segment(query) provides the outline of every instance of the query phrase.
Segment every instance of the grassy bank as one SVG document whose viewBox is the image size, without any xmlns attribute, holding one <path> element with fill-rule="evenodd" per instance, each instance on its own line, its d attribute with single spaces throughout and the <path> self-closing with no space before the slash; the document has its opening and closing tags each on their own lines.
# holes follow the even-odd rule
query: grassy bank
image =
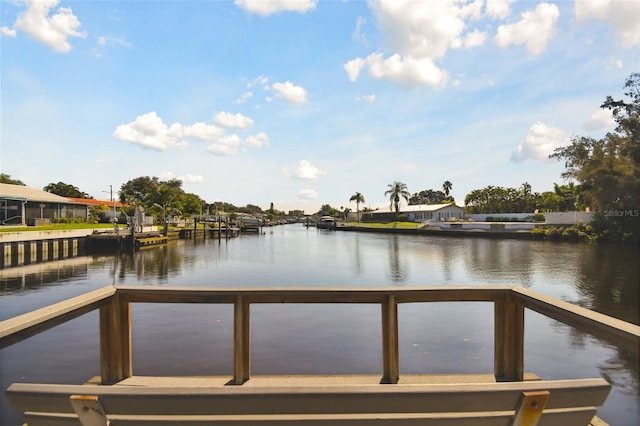
<svg viewBox="0 0 640 426">
<path fill-rule="evenodd" d="M 341 226 L 356 227 L 368 228 L 381 229 L 418 229 L 419 223 L 415 222 L 394 222 L 384 223 L 368 222 L 364 223 L 352 222 L 341 222 L 340 224 Z"/>
<path fill-rule="evenodd" d="M 104 228 L 113 229 L 113 224 L 107 223 L 94 224 L 82 223 L 73 223 L 69 224 L 54 224 L 43 226 L 10 226 L 12 227 L 4 226 L 0 226 L 0 232 L 19 232 L 42 231 L 47 231 L 54 230 L 52 231 L 66 230 L 87 229 L 91 229 Z"/>
</svg>

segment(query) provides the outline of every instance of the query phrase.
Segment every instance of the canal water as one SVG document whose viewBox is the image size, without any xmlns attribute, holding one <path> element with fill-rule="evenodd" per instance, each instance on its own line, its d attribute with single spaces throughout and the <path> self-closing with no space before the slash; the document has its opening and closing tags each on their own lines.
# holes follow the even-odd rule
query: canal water
<svg viewBox="0 0 640 426">
<path fill-rule="evenodd" d="M 245 235 L 229 240 L 182 240 L 128 254 L 84 256 L 0 270 L 0 321 L 111 284 L 178 286 L 248 287 L 317 287 L 358 288 L 472 285 L 518 285 L 637 324 L 639 320 L 640 253 L 636 247 L 480 238 L 461 238 L 322 231 L 297 224 L 264 229 L 261 235 Z M 285 305 L 252 305 L 252 374 L 381 374 L 380 306 L 376 305 Z M 137 375 L 232 375 L 232 307 L 225 305 L 134 304 L 133 309 L 133 371 Z M 525 370 L 546 379 L 605 377 L 614 387 L 599 415 L 612 425 L 637 425 L 640 411 L 638 355 L 527 310 L 525 318 Z M 400 374 L 493 373 L 493 306 L 489 303 L 457 303 L 405 304 L 399 307 Z M 93 312 L 0 351 L 0 383 L 3 391 L 13 382 L 81 383 L 99 374 L 98 314 Z M 0 425 L 18 425 L 19 417 L 2 398 Z"/>
</svg>

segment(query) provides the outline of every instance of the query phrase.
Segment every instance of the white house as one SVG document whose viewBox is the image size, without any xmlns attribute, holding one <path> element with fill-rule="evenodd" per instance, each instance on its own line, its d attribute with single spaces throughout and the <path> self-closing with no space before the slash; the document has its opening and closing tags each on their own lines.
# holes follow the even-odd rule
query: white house
<svg viewBox="0 0 640 426">
<path fill-rule="evenodd" d="M 464 218 L 464 209 L 454 204 L 422 204 L 420 205 L 410 205 L 400 206 L 399 215 L 404 216 L 404 220 L 416 222 L 430 221 L 444 221 Z M 362 213 L 362 221 L 371 221 L 382 222 L 395 220 L 395 210 L 389 206 L 375 211 Z"/>
</svg>

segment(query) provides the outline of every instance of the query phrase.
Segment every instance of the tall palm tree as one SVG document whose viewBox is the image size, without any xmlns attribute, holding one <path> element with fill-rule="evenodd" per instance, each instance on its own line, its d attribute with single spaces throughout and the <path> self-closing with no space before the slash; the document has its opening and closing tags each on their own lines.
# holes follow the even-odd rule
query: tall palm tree
<svg viewBox="0 0 640 426">
<path fill-rule="evenodd" d="M 388 185 L 389 189 L 385 192 L 385 196 L 389 194 L 390 200 L 390 207 L 395 209 L 396 222 L 398 220 L 398 216 L 401 198 L 401 197 L 408 201 L 411 196 L 410 192 L 409 192 L 405 183 L 395 181 L 393 184 Z"/>
<path fill-rule="evenodd" d="M 446 197 L 449 197 L 449 195 L 453 185 L 452 184 L 450 181 L 446 180 L 443 184 L 443 192 L 444 192 Z"/>
<path fill-rule="evenodd" d="M 359 192 L 357 192 L 348 200 L 351 202 L 355 201 L 356 202 L 357 210 L 357 220 L 359 224 L 359 204 L 365 202 L 364 196 Z"/>
</svg>

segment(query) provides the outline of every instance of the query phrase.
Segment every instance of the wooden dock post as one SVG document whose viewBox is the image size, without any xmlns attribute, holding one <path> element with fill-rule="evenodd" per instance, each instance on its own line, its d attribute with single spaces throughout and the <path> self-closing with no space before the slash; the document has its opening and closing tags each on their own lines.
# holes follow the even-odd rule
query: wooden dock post
<svg viewBox="0 0 640 426">
<path fill-rule="evenodd" d="M 234 307 L 234 372 L 233 383 L 236 385 L 241 385 L 249 379 L 250 375 L 250 306 L 246 299 L 242 294 L 236 296 Z"/>
<path fill-rule="evenodd" d="M 131 312 L 129 302 L 124 300 L 116 293 L 109 304 L 100 308 L 100 347 L 101 369 L 101 384 L 112 384 L 131 376 L 132 372 L 131 329 Z"/>
<path fill-rule="evenodd" d="M 381 383 L 392 384 L 396 384 L 399 379 L 399 361 L 398 338 L 398 310 L 397 303 L 394 295 L 388 295 L 382 305 L 382 341 L 383 375 Z"/>
<path fill-rule="evenodd" d="M 515 299 L 512 295 L 507 293 L 502 298 L 495 301 L 494 310 L 494 329 L 495 333 L 494 338 L 494 373 L 497 381 L 522 381 L 524 374 L 524 306 Z"/>
</svg>

